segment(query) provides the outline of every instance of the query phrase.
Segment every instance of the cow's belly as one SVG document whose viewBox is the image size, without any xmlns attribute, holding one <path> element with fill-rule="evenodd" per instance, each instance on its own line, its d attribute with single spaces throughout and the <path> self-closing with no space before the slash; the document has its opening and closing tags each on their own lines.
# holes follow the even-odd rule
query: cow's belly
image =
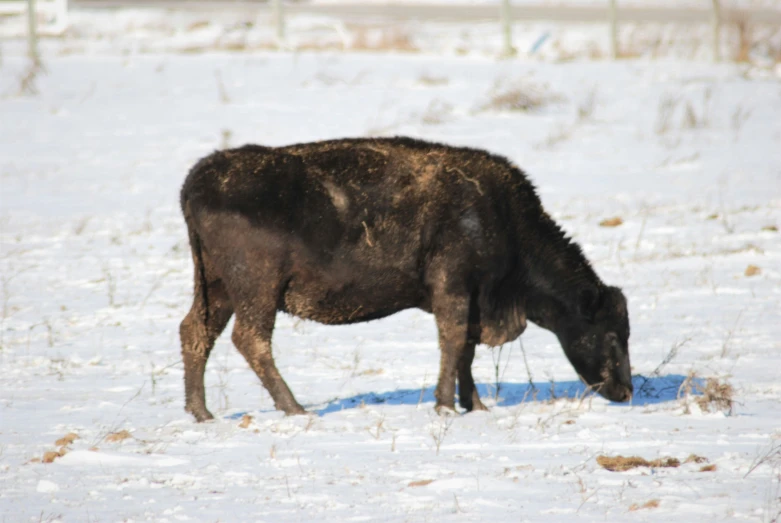
<svg viewBox="0 0 781 523">
<path fill-rule="evenodd" d="M 381 318 L 409 308 L 419 307 L 425 302 L 423 288 L 419 281 L 392 269 L 387 270 L 361 271 L 359 277 L 354 276 L 336 279 L 333 275 L 305 273 L 294 275 L 289 281 L 279 307 L 283 311 L 301 318 L 315 321 L 325 324 L 347 324 Z"/>
</svg>

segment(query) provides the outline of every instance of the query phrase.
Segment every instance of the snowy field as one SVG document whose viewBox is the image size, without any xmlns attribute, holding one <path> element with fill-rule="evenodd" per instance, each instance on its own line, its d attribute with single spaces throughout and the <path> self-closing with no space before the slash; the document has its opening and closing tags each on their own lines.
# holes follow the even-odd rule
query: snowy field
<svg viewBox="0 0 781 523">
<path fill-rule="evenodd" d="M 781 516 L 781 126 L 781 81 L 775 69 L 689 61 L 501 61 L 478 55 L 336 53 L 137 53 L 109 40 L 78 47 L 69 39 L 44 43 L 45 72 L 36 79 L 37 96 L 18 95 L 27 66 L 20 40 L 4 41 L 0 83 L 0 521 L 26 521 L 728 521 L 777 522 Z M 207 370 L 207 401 L 218 420 L 198 425 L 185 413 L 177 326 L 191 305 L 192 269 L 184 224 L 178 208 L 178 189 L 191 164 L 216 148 L 252 142 L 273 145 L 337 137 L 399 134 L 488 149 L 511 158 L 534 178 L 546 208 L 578 241 L 605 282 L 622 286 L 629 299 L 635 399 L 623 406 L 584 393 L 554 336 L 534 326 L 503 351 L 479 348 L 473 371 L 490 411 L 440 419 L 432 409 L 439 355 L 432 316 L 416 311 L 349 327 L 327 327 L 279 315 L 274 342 L 278 368 L 311 416 L 282 417 L 226 334 L 218 341 Z M 679 467 L 641 467 L 622 472 L 605 470 L 597 461 L 601 456 L 680 460 Z"/>
</svg>

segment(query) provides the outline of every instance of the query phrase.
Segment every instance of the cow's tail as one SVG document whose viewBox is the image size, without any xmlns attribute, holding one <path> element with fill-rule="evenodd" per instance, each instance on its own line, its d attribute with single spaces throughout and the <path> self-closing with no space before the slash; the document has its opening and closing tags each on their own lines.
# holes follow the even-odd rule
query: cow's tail
<svg viewBox="0 0 781 523">
<path fill-rule="evenodd" d="M 209 321 L 209 307 L 208 284 L 206 277 L 206 271 L 203 258 L 202 245 L 200 237 L 196 229 L 192 215 L 190 202 L 183 198 L 182 205 L 183 212 L 188 231 L 190 245 L 194 267 L 194 287 L 193 308 L 197 313 L 197 320 L 201 321 L 201 325 L 205 331 Z"/>
</svg>

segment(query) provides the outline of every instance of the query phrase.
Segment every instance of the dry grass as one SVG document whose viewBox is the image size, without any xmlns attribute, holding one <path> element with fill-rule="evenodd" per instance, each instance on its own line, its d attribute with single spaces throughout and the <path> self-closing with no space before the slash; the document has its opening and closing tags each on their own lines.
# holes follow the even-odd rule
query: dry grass
<svg viewBox="0 0 781 523">
<path fill-rule="evenodd" d="M 761 274 L 761 268 L 755 265 L 748 265 L 744 273 L 745 276 L 748 277 L 756 276 Z"/>
<path fill-rule="evenodd" d="M 43 463 L 51 463 L 55 461 L 58 457 L 60 457 L 58 452 L 52 451 L 48 451 L 43 454 L 43 456 L 41 460 Z"/>
<path fill-rule="evenodd" d="M 418 78 L 417 83 L 421 85 L 430 87 L 446 85 L 449 83 L 449 79 L 446 77 L 440 77 L 427 74 L 423 74 Z"/>
<path fill-rule="evenodd" d="M 597 95 L 596 88 L 592 88 L 587 94 L 585 98 L 578 104 L 578 120 L 583 121 L 590 120 L 592 117 L 597 105 Z"/>
<path fill-rule="evenodd" d="M 72 432 L 67 434 L 61 438 L 57 439 L 55 443 L 56 446 L 61 447 L 69 445 L 73 443 L 76 439 L 80 439 L 78 435 Z"/>
<path fill-rule="evenodd" d="M 552 148 L 559 144 L 571 139 L 572 135 L 575 130 L 575 126 L 570 126 L 558 124 L 542 143 L 538 144 L 537 148 Z"/>
<path fill-rule="evenodd" d="M 40 73 L 45 72 L 43 66 L 38 61 L 33 61 L 19 80 L 19 95 L 25 96 L 26 95 L 33 96 L 39 94 L 36 84 L 37 79 Z"/>
<path fill-rule="evenodd" d="M 703 394 L 695 400 L 696 402 L 703 411 L 708 412 L 713 408 L 722 411 L 726 411 L 731 415 L 733 411 L 734 403 L 733 397 L 734 391 L 733 387 L 729 384 L 721 381 L 717 378 L 708 378 L 704 388 L 694 384 L 694 389 Z"/>
<path fill-rule="evenodd" d="M 707 127 L 710 121 L 709 115 L 710 109 L 711 91 L 707 88 L 702 94 L 701 104 L 696 104 L 691 100 L 682 98 L 676 95 L 666 94 L 659 100 L 655 130 L 658 135 L 664 135 L 674 129 L 689 130 Z"/>
<path fill-rule="evenodd" d="M 202 20 L 191 23 L 186 29 L 187 32 L 191 32 L 195 31 L 209 27 L 210 23 L 209 21 L 205 20 Z"/>
<path fill-rule="evenodd" d="M 513 85 L 501 85 L 501 82 L 495 85 L 488 101 L 479 108 L 480 111 L 497 111 L 530 112 L 540 109 L 550 104 L 563 101 L 563 96 L 550 92 L 547 86 L 537 86 L 526 83 L 513 82 Z"/>
<path fill-rule="evenodd" d="M 223 129 L 221 132 L 221 149 L 228 149 L 231 147 L 232 131 L 228 129 Z"/>
<path fill-rule="evenodd" d="M 745 18 L 740 18 L 735 23 L 738 35 L 738 46 L 734 61 L 741 63 L 746 63 L 750 62 L 750 53 L 752 48 L 753 36 L 753 31 Z"/>
<path fill-rule="evenodd" d="M 421 122 L 426 125 L 440 125 L 446 122 L 453 111 L 453 107 L 451 104 L 437 100 L 433 100 L 428 106 L 421 116 Z"/>
<path fill-rule="evenodd" d="M 350 46 L 350 50 L 361 51 L 385 51 L 408 52 L 418 52 L 419 50 L 413 43 L 410 33 L 403 29 L 398 27 L 384 27 L 380 28 L 364 27 L 359 27 L 354 30 L 354 37 Z"/>
<path fill-rule="evenodd" d="M 215 70 L 215 76 L 217 87 L 218 92 L 221 103 L 225 104 L 229 104 L 231 101 L 226 89 L 219 70 Z"/>
<path fill-rule="evenodd" d="M 673 458 L 666 458 L 649 461 L 637 456 L 626 457 L 622 456 L 609 457 L 603 455 L 596 458 L 597 463 L 604 468 L 610 471 L 617 472 L 621 472 L 640 467 L 659 468 L 674 468 L 680 466 L 680 460 Z"/>
<path fill-rule="evenodd" d="M 716 471 L 718 467 L 714 464 L 709 464 L 711 465 L 706 465 L 702 466 L 699 470 L 701 472 L 709 472 Z"/>
<path fill-rule="evenodd" d="M 662 135 L 667 133 L 672 128 L 672 119 L 679 101 L 675 97 L 669 95 L 662 97 L 659 103 L 657 115 L 656 133 Z"/>
<path fill-rule="evenodd" d="M 629 508 L 630 511 L 636 511 L 642 509 L 647 509 L 656 508 L 660 505 L 660 501 L 657 499 L 652 499 L 640 505 L 636 503 L 631 505 Z"/>
<path fill-rule="evenodd" d="M 249 427 L 252 424 L 253 420 L 252 416 L 246 414 L 242 416 L 241 421 L 238 426 L 245 429 Z"/>
<path fill-rule="evenodd" d="M 40 461 L 47 464 L 52 463 L 58 458 L 63 456 L 68 453 L 66 448 L 62 447 L 56 451 L 48 451 L 44 453 Z"/>
<path fill-rule="evenodd" d="M 111 443 L 116 442 L 120 442 L 133 437 L 130 432 L 126 430 L 122 430 L 117 432 L 111 433 L 106 436 L 104 440 Z"/>
<path fill-rule="evenodd" d="M 616 227 L 621 225 L 624 223 L 622 217 L 612 217 L 603 220 L 599 222 L 599 226 L 604 227 Z"/>
<path fill-rule="evenodd" d="M 430 484 L 435 480 L 428 479 L 424 479 L 426 480 L 419 480 L 413 481 L 408 484 L 408 487 L 420 487 L 425 486 Z"/>
<path fill-rule="evenodd" d="M 699 464 L 707 462 L 709 460 L 706 458 L 695 454 L 691 454 L 684 460 L 684 464 L 690 463 L 694 463 Z"/>
</svg>

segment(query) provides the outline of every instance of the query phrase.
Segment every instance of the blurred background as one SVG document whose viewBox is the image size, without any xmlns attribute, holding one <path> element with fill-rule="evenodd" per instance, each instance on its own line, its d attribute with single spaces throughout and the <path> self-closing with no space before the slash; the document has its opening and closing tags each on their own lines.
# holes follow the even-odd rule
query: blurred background
<svg viewBox="0 0 781 523">
<path fill-rule="evenodd" d="M 317 0 L 284 1 L 184 0 L 0 0 L 0 35 L 8 52 L 17 52 L 20 39 L 34 32 L 41 36 L 41 45 L 58 53 L 110 50 L 126 53 L 173 52 L 198 53 L 219 50 L 235 52 L 279 49 L 293 51 L 371 51 L 521 57 L 544 60 L 655 58 L 707 59 L 748 62 L 766 66 L 781 60 L 781 3 L 776 0 L 432 0 L 363 1 Z M 27 14 L 31 6 L 37 12 L 32 25 Z"/>
</svg>

